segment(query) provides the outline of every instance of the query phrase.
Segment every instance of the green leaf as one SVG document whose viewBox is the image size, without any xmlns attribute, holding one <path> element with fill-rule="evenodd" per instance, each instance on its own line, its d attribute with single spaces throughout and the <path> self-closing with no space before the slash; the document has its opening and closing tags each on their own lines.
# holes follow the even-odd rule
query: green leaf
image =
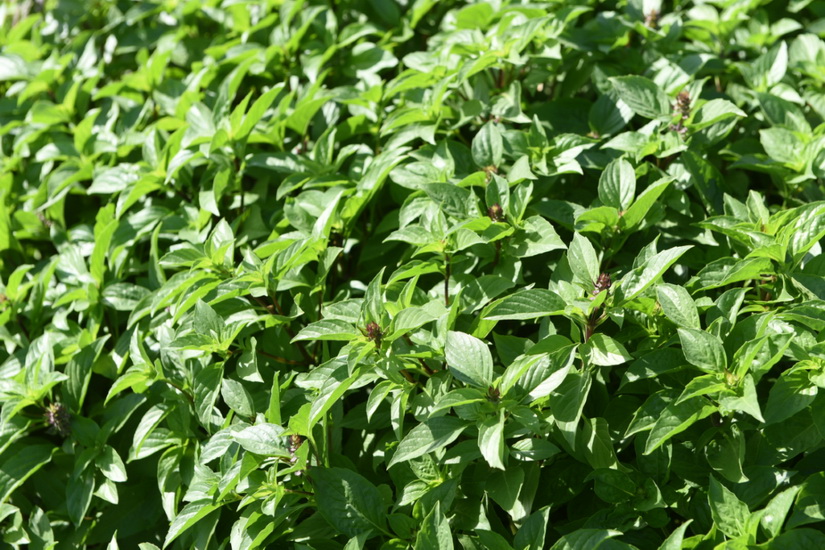
<svg viewBox="0 0 825 550">
<path fill-rule="evenodd" d="M 333 370 L 330 374 L 324 381 L 317 396 L 312 400 L 308 420 L 308 429 L 310 429 L 342 398 L 345 393 L 361 376 L 361 370 L 357 368 L 350 375 L 348 371 L 348 365 L 342 364 Z"/>
<path fill-rule="evenodd" d="M 604 205 L 611 206 L 620 210 L 627 210 L 633 202 L 635 196 L 636 182 L 635 172 L 631 164 L 622 158 L 613 161 L 606 166 L 599 179 L 598 190 L 598 194 L 599 198 Z"/>
<path fill-rule="evenodd" d="M 552 357 L 552 361 L 536 363 L 533 367 L 529 369 L 518 385 L 528 392 L 533 401 L 550 395 L 563 383 L 571 369 L 576 356 L 577 347 L 572 345 L 564 346 Z M 531 351 L 538 347 L 543 346 L 542 341 L 534 346 Z"/>
<path fill-rule="evenodd" d="M 61 386 L 65 405 L 72 410 L 80 410 L 85 398 L 92 373 L 92 367 L 100 356 L 104 345 L 109 338 L 107 334 L 80 350 L 77 354 L 73 356 L 66 367 L 67 380 Z"/>
<path fill-rule="evenodd" d="M 700 330 L 688 328 L 679 328 L 678 333 L 685 357 L 689 363 L 708 373 L 723 372 L 727 369 L 727 357 L 721 341 L 718 337 Z"/>
<path fill-rule="evenodd" d="M 598 278 L 600 273 L 599 267 L 600 263 L 595 250 L 589 240 L 578 233 L 575 233 L 568 249 L 567 256 L 570 267 L 577 279 L 582 283 L 590 287 L 594 285 Z"/>
<path fill-rule="evenodd" d="M 486 491 L 497 504 L 513 518 L 518 513 L 516 509 L 521 507 L 518 498 L 524 484 L 525 474 L 523 468 L 511 467 L 492 474 L 486 484 Z"/>
<path fill-rule="evenodd" d="M 563 536 L 552 546 L 550 550 L 595 550 L 599 548 L 607 541 L 614 537 L 621 535 L 621 532 L 607 529 L 579 529 Z"/>
<path fill-rule="evenodd" d="M 381 289 L 381 285 L 384 271 L 383 267 L 378 274 L 370 283 L 367 288 L 364 299 L 364 316 L 366 323 L 373 322 L 381 324 L 383 309 L 383 299 Z"/>
<path fill-rule="evenodd" d="M 369 480 L 351 470 L 343 468 L 315 468 L 311 475 L 319 512 L 335 529 L 351 538 L 365 532 L 385 532 L 385 518 L 386 510 L 381 493 Z"/>
<path fill-rule="evenodd" d="M 750 515 L 747 505 L 739 500 L 734 493 L 729 490 L 711 475 L 708 493 L 708 502 L 714 523 L 719 530 L 729 537 L 736 538 L 745 534 Z"/>
<path fill-rule="evenodd" d="M 562 452 L 557 446 L 543 439 L 538 439 L 528 438 L 515 442 L 510 449 L 510 454 L 519 460 L 528 461 L 533 461 L 544 460 Z"/>
<path fill-rule="evenodd" d="M 31 70 L 25 59 L 16 54 L 10 53 L 0 54 L 0 81 L 4 81 L 23 80 L 27 79 L 30 75 Z"/>
<path fill-rule="evenodd" d="M 825 545 L 825 534 L 815 529 L 809 529 L 794 529 L 783 533 L 760 547 L 769 550 L 780 550 L 792 548 L 796 550 L 818 550 Z"/>
<path fill-rule="evenodd" d="M 786 525 L 785 529 L 792 529 L 801 525 L 820 522 L 825 519 L 825 500 L 822 499 L 825 494 L 825 473 L 820 471 L 810 475 L 806 478 L 797 495 L 793 508 L 793 512 Z"/>
<path fill-rule="evenodd" d="M 14 490 L 33 474 L 50 461 L 55 447 L 48 444 L 35 444 L 22 439 L 18 444 L 19 448 L 11 452 L 3 452 L 3 459 L 0 465 L 0 503 L 5 503 Z"/>
<path fill-rule="evenodd" d="M 392 458 L 388 464 L 388 468 L 398 463 L 405 462 L 442 448 L 455 441 L 468 426 L 466 422 L 455 417 L 449 416 L 442 416 L 428 419 L 414 427 L 400 442 Z"/>
<path fill-rule="evenodd" d="M 212 512 L 218 509 L 221 506 L 212 502 L 212 499 L 201 499 L 187 504 L 175 517 L 164 540 L 163 547 L 164 549 L 175 539 L 201 521 Z"/>
<path fill-rule="evenodd" d="M 671 267 L 691 246 L 679 246 L 658 253 L 646 260 L 644 264 L 628 272 L 619 282 L 619 286 L 615 293 L 615 302 L 620 305 L 636 297 L 661 278 L 665 271 Z"/>
<path fill-rule="evenodd" d="M 659 547 L 659 550 L 681 550 L 683 547 L 683 540 L 686 529 L 688 528 L 693 520 L 688 520 L 676 528 Z"/>
<path fill-rule="evenodd" d="M 496 302 L 486 312 L 485 319 L 494 320 L 522 320 L 533 319 L 563 312 L 565 308 L 565 304 L 562 298 L 553 291 L 542 289 L 530 289 L 516 292 Z"/>
<path fill-rule="evenodd" d="M 704 450 L 708 462 L 715 472 L 733 483 L 744 483 L 749 481 L 742 468 L 745 457 L 745 441 L 741 429 L 734 423 L 729 430 L 721 430 L 707 445 Z"/>
<path fill-rule="evenodd" d="M 479 449 L 482 455 L 491 468 L 506 469 L 503 461 L 505 452 L 504 437 L 504 428 L 505 420 L 504 411 L 502 410 L 500 415 L 487 418 L 478 424 L 479 433 L 478 440 Z"/>
<path fill-rule="evenodd" d="M 228 406 L 239 414 L 245 417 L 252 417 L 255 413 L 253 400 L 251 395 L 241 382 L 235 380 L 230 378 L 223 378 L 221 386 L 221 395 L 224 401 Z"/>
<path fill-rule="evenodd" d="M 501 164 L 504 149 L 503 145 L 503 141 L 499 125 L 493 122 L 487 122 L 481 129 L 472 141 L 472 156 L 477 166 L 482 168 L 490 166 L 497 167 Z"/>
<path fill-rule="evenodd" d="M 106 260 L 112 238 L 119 224 L 118 220 L 114 220 L 114 205 L 111 205 L 99 211 L 96 218 L 96 222 L 94 230 L 95 238 L 95 245 L 90 259 L 89 272 L 99 287 L 103 285 L 106 266 Z"/>
<path fill-rule="evenodd" d="M 545 545 L 545 539 L 549 520 L 550 508 L 546 506 L 531 514 L 524 522 L 516 533 L 513 542 L 513 546 L 515 550 L 542 550 Z"/>
<path fill-rule="evenodd" d="M 546 220 L 538 216 L 531 216 L 523 221 L 519 230 L 510 241 L 510 252 L 519 258 L 530 257 L 556 250 L 566 248 L 553 226 Z M 517 219 L 521 217 L 521 214 L 512 216 Z M 513 205 L 511 210 L 518 209 Z"/>
<path fill-rule="evenodd" d="M 213 415 L 213 409 L 221 389 L 222 383 L 223 368 L 221 364 L 216 364 L 203 369 L 195 375 L 193 391 L 195 400 L 195 411 L 202 424 L 206 426 L 210 426 Z"/>
<path fill-rule="evenodd" d="M 170 406 L 165 403 L 160 403 L 149 408 L 141 419 L 132 436 L 132 447 L 131 447 L 128 462 L 140 456 L 143 445 L 149 440 L 151 434 L 157 430 L 159 425 L 170 412 Z"/>
<path fill-rule="evenodd" d="M 305 340 L 342 341 L 349 341 L 357 338 L 359 334 L 356 328 L 351 324 L 344 321 L 333 319 L 324 319 L 308 325 L 299 331 L 297 335 L 293 338 L 293 342 Z"/>
<path fill-rule="evenodd" d="M 248 382 L 263 382 L 258 366 L 257 340 L 253 336 L 250 340 L 250 349 L 245 350 L 238 359 L 237 370 L 238 377 Z"/>
<path fill-rule="evenodd" d="M 667 188 L 673 180 L 672 178 L 664 178 L 655 182 L 644 190 L 624 213 L 619 220 L 619 225 L 620 229 L 625 230 L 633 229 L 643 221 L 648 213 L 662 194 Z"/>
<path fill-rule="evenodd" d="M 788 249 L 794 259 L 795 264 L 800 262 L 816 243 L 825 237 L 825 205 L 818 203 L 813 203 L 796 209 L 799 215 L 791 226 L 783 228 L 781 236 L 788 239 Z"/>
<path fill-rule="evenodd" d="M 779 493 L 772 498 L 765 507 L 760 519 L 760 524 L 765 530 L 771 538 L 776 537 L 780 532 L 787 516 L 793 504 L 797 494 L 800 490 L 802 486 L 792 486 Z"/>
<path fill-rule="evenodd" d="M 686 289 L 680 286 L 663 283 L 656 286 L 656 290 L 658 302 L 667 318 L 674 322 L 677 326 L 689 329 L 700 329 L 701 327 L 698 311 L 695 303 Z"/>
<path fill-rule="evenodd" d="M 434 549 L 445 550 L 451 550 L 454 548 L 453 539 L 449 524 L 446 517 L 442 511 L 440 502 L 436 501 L 435 505 L 424 518 L 418 531 L 415 542 L 414 550 L 430 550 Z"/>
<path fill-rule="evenodd" d="M 614 469 L 604 468 L 594 470 L 591 474 L 587 476 L 586 480 L 594 480 L 594 491 L 599 498 L 608 503 L 616 504 L 627 501 L 636 496 L 636 485 L 629 476 L 628 474 Z"/>
<path fill-rule="evenodd" d="M 671 403 L 664 408 L 656 419 L 646 441 L 644 454 L 649 455 L 674 436 L 686 430 L 696 422 L 716 412 L 717 408 L 703 397 L 696 397 L 679 403 Z"/>
<path fill-rule="evenodd" d="M 195 305 L 193 323 L 193 328 L 196 333 L 200 335 L 205 335 L 211 337 L 214 341 L 219 341 L 223 338 L 224 325 L 224 321 L 211 307 L 201 300 L 198 300 Z"/>
<path fill-rule="evenodd" d="M 801 171 L 804 164 L 804 152 L 806 143 L 801 134 L 782 128 L 775 127 L 766 129 L 759 130 L 760 137 L 760 141 L 765 151 L 770 158 L 786 165 L 790 168 L 797 171 Z"/>
<path fill-rule="evenodd" d="M 127 481 L 127 474 L 125 466 L 122 460 L 115 449 L 106 444 L 96 460 L 96 464 L 101 472 L 109 479 L 114 482 L 123 482 Z"/>
<path fill-rule="evenodd" d="M 90 470 L 86 470 L 70 478 L 66 488 L 66 501 L 69 517 L 74 525 L 80 525 L 91 503 L 95 485 L 94 473 Z"/>
<path fill-rule="evenodd" d="M 270 423 L 280 425 L 281 423 L 280 389 L 280 376 L 278 372 L 276 372 L 273 377 L 269 403 L 265 416 L 266 420 Z"/>
<path fill-rule="evenodd" d="M 764 413 L 765 422 L 770 425 L 787 419 L 804 409 L 813 403 L 818 393 L 818 387 L 811 383 L 808 370 L 799 369 L 784 372 L 771 387 Z"/>
<path fill-rule="evenodd" d="M 727 100 L 723 99 L 712 99 L 701 106 L 695 113 L 689 127 L 694 132 L 716 123 L 734 117 L 747 117 L 746 113 Z"/>
<path fill-rule="evenodd" d="M 785 42 L 779 41 L 769 50 L 761 56 L 747 64 L 741 64 L 740 69 L 746 81 L 747 85 L 757 91 L 764 91 L 768 88 L 777 84 L 783 77 L 787 69 L 788 61 L 788 50 Z"/>
<path fill-rule="evenodd" d="M 264 113 L 271 105 L 277 95 L 283 90 L 284 86 L 279 84 L 262 94 L 253 104 L 245 116 L 241 125 L 237 129 L 234 137 L 238 140 L 243 140 L 247 138 L 255 127 L 261 120 Z"/>
<path fill-rule="evenodd" d="M 584 457 L 587 461 L 594 469 L 606 468 L 615 468 L 618 464 L 615 451 L 607 422 L 604 418 L 598 417 L 589 419 L 585 418 L 583 422 L 583 429 L 576 434 L 577 438 L 576 448 L 583 448 Z"/>
<path fill-rule="evenodd" d="M 491 385 L 493 376 L 493 365 L 492 356 L 488 347 L 480 340 L 466 333 L 451 331 L 447 333 L 445 348 L 446 361 L 451 373 L 459 380 L 469 385 L 485 388 Z"/>
<path fill-rule="evenodd" d="M 402 310 L 395 316 L 392 322 L 390 331 L 389 340 L 395 339 L 402 334 L 419 328 L 439 318 L 430 310 L 418 307 L 411 307 Z"/>
<path fill-rule="evenodd" d="M 344 547 L 344 550 L 363 550 L 365 542 L 368 540 L 368 532 L 364 532 L 351 538 Z"/>
<path fill-rule="evenodd" d="M 283 434 L 285 430 L 280 426 L 268 423 L 264 423 L 250 426 L 232 434 L 233 439 L 239 443 L 245 450 L 259 455 L 268 456 L 290 457 L 290 454 L 283 442 L 284 438 Z"/>
<path fill-rule="evenodd" d="M 811 129 L 801 109 L 795 104 L 780 97 L 771 94 L 763 93 L 758 93 L 759 102 L 766 119 L 770 122 L 772 126 L 780 126 L 792 130 L 809 133 Z"/>
<path fill-rule="evenodd" d="M 757 257 L 738 260 L 731 258 L 723 258 L 709 264 L 697 274 L 696 279 L 701 290 L 712 289 L 743 281 L 759 279 L 766 273 L 773 273 L 774 269 L 770 259 Z"/>
<path fill-rule="evenodd" d="M 728 389 L 728 386 L 722 373 L 717 373 L 698 376 L 694 378 L 684 386 L 682 392 L 677 400 L 678 403 L 697 396 L 704 396 L 717 394 Z"/>
<path fill-rule="evenodd" d="M 608 336 L 600 333 L 596 333 L 585 343 L 580 348 L 582 354 L 590 364 L 601 366 L 610 366 L 622 364 L 633 358 L 624 347 L 618 342 Z"/>
<path fill-rule="evenodd" d="M 673 112 L 670 99 L 654 82 L 644 77 L 634 76 L 611 77 L 610 81 L 621 99 L 626 104 L 637 114 L 645 118 L 659 120 L 665 120 L 671 118 Z"/>
<path fill-rule="evenodd" d="M 550 407 L 553 413 L 553 418 L 570 446 L 574 447 L 577 426 L 585 405 L 592 383 L 592 378 L 588 372 L 571 371 L 550 395 Z"/>
<path fill-rule="evenodd" d="M 485 550 L 513 550 L 504 537 L 495 532 L 483 529 L 476 529 L 475 533 L 477 536 L 480 547 Z M 468 541 L 473 539 L 462 538 L 462 543 L 466 548 L 472 543 Z"/>
<path fill-rule="evenodd" d="M 483 402 L 486 398 L 487 393 L 475 388 L 460 388 L 447 393 L 437 400 L 433 408 L 432 412 L 436 412 L 445 409 L 472 403 Z"/>
<path fill-rule="evenodd" d="M 475 203 L 471 193 L 468 189 L 451 184 L 445 183 L 431 183 L 421 186 L 425 192 L 439 207 L 444 212 L 459 219 L 467 217 L 469 212 L 473 211 Z"/>
<path fill-rule="evenodd" d="M 106 286 L 101 295 L 103 304 L 118 311 L 134 311 L 139 303 L 150 294 L 148 289 L 137 285 L 126 283 L 115 283 Z"/>
<path fill-rule="evenodd" d="M 614 134 L 626 126 L 634 116 L 634 112 L 622 101 L 618 98 L 615 90 L 600 96 L 591 107 L 588 116 L 588 121 L 590 125 L 598 134 L 602 136 Z"/>
</svg>

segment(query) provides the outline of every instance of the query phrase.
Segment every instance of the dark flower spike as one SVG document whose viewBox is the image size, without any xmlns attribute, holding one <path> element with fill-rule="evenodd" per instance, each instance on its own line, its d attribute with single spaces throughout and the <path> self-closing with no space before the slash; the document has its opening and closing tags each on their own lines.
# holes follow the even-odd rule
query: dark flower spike
<svg viewBox="0 0 825 550">
<path fill-rule="evenodd" d="M 602 291 L 609 290 L 612 284 L 611 277 L 606 273 L 601 273 L 596 281 L 594 285 L 593 295 L 595 296 L 602 292 Z"/>
<path fill-rule="evenodd" d="M 52 403 L 47 408 L 44 417 L 49 427 L 63 437 L 67 437 L 70 432 L 70 427 L 71 415 L 66 407 L 60 403 Z"/>
<path fill-rule="evenodd" d="M 655 29 L 658 25 L 658 22 L 660 14 L 656 9 L 652 9 L 645 17 L 645 26 Z"/>
<path fill-rule="evenodd" d="M 504 221 L 504 213 L 503 209 L 500 204 L 496 203 L 489 207 L 487 213 L 489 218 L 494 222 L 499 222 Z"/>
<path fill-rule="evenodd" d="M 375 343 L 376 347 L 380 349 L 383 336 L 383 332 L 378 324 L 374 322 L 369 322 L 366 326 L 366 335 L 369 340 Z"/>
<path fill-rule="evenodd" d="M 690 96 L 688 92 L 683 90 L 677 95 L 676 100 L 676 110 L 680 113 L 683 120 L 686 120 L 689 116 L 691 112 L 691 101 Z"/>
</svg>

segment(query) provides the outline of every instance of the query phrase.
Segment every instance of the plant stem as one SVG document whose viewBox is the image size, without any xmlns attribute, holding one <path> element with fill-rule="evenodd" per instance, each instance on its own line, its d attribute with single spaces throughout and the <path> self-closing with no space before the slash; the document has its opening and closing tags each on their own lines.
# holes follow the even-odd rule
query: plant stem
<svg viewBox="0 0 825 550">
<path fill-rule="evenodd" d="M 181 393 L 189 400 L 190 404 L 194 405 L 194 400 L 192 396 L 181 387 L 181 386 L 174 382 L 165 378 L 161 379 L 172 387 L 179 391 Z"/>
<path fill-rule="evenodd" d="M 449 280 L 451 276 L 451 256 L 445 253 L 445 277 L 444 284 L 445 304 L 448 308 L 450 306 L 449 289 Z"/>
<path fill-rule="evenodd" d="M 279 363 L 293 365 L 305 365 L 305 363 L 274 355 L 269 353 L 262 350 L 257 350 L 258 354 L 273 360 Z"/>
<path fill-rule="evenodd" d="M 329 461 L 332 444 L 331 430 L 329 428 L 329 411 L 324 414 L 322 424 L 324 442 L 323 463 L 324 467 L 330 467 L 330 461 Z"/>
<path fill-rule="evenodd" d="M 419 363 L 426 373 L 431 376 L 435 373 L 423 360 L 422 358 L 418 357 L 417 359 Z M 406 343 L 412 348 L 414 345 L 408 334 L 404 334 L 403 337 Z"/>
<path fill-rule="evenodd" d="M 285 317 L 280 305 L 274 295 L 270 294 L 271 304 L 267 304 L 264 298 L 248 296 L 248 299 L 255 302 L 265 308 L 270 314 Z M 305 347 L 302 342 L 296 342 L 299 351 L 305 359 L 308 365 L 314 364 L 315 360 Z M 285 330 L 292 340 L 295 338 L 296 334 L 289 325 L 288 323 L 284 323 L 283 326 Z"/>
<path fill-rule="evenodd" d="M 29 333 L 22 321 L 20 316 L 19 315 L 15 313 L 15 319 L 18 326 L 28 342 L 31 342 L 31 338 Z"/>
</svg>

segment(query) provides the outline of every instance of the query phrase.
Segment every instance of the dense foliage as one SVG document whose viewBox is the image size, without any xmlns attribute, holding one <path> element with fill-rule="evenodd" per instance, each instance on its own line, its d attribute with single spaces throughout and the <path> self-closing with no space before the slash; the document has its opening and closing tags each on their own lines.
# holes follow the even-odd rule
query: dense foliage
<svg viewBox="0 0 825 550">
<path fill-rule="evenodd" d="M 31 548 L 372 549 L 816 549 L 825 548 L 825 390 L 825 201 L 825 4 L 803 0 L 467 2 L 427 0 L 7 0 L 0 7 L 0 527 L 6 545 Z"/>
</svg>

